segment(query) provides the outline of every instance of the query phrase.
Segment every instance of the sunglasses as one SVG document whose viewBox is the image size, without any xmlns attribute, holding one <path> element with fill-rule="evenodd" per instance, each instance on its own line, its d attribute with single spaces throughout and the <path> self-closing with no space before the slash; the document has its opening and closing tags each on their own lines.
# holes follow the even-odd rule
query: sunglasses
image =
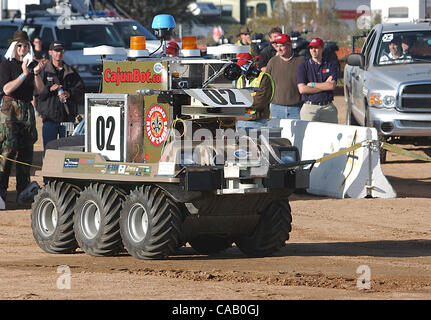
<svg viewBox="0 0 431 320">
<path fill-rule="evenodd" d="M 16 46 L 19 48 L 24 47 L 24 48 L 28 48 L 30 46 L 27 44 L 17 44 Z"/>
</svg>

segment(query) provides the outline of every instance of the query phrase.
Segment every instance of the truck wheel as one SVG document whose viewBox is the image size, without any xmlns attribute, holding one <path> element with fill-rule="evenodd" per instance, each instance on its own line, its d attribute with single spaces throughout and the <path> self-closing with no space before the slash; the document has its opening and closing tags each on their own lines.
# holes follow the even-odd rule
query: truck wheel
<svg viewBox="0 0 431 320">
<path fill-rule="evenodd" d="M 291 209 L 288 200 L 279 200 L 277 201 L 273 201 L 261 215 L 255 229 L 251 235 L 240 238 L 235 241 L 240 250 L 248 256 L 255 257 L 267 256 L 273 254 L 285 245 L 285 241 L 289 239 L 289 234 L 291 230 L 292 217 L 291 216 Z"/>
<path fill-rule="evenodd" d="M 183 220 L 183 214 L 178 205 L 161 188 L 154 186 L 142 186 L 130 192 L 124 202 L 120 218 L 120 230 L 124 246 L 130 255 L 139 259 L 161 259 L 173 254 L 180 244 L 181 228 Z"/>
<path fill-rule="evenodd" d="M 58 181 L 53 181 L 48 183 L 41 188 L 36 196 L 32 205 L 31 222 L 34 237 L 36 242 L 40 248 L 49 253 L 57 253 L 62 254 L 74 252 L 78 246 L 74 236 L 73 223 L 74 206 L 79 193 L 79 189 L 70 184 Z"/>
<path fill-rule="evenodd" d="M 111 256 L 119 253 L 123 248 L 119 228 L 119 220 L 122 201 L 124 197 L 122 192 L 118 190 L 113 186 L 100 183 L 94 183 L 84 189 L 77 201 L 75 208 L 74 224 L 75 236 L 80 247 L 88 254 L 95 256 Z"/>
<path fill-rule="evenodd" d="M 192 248 L 199 253 L 204 254 L 215 254 L 224 250 L 231 247 L 232 243 L 229 239 L 221 236 L 213 235 L 203 235 L 195 238 L 189 242 Z"/>
</svg>

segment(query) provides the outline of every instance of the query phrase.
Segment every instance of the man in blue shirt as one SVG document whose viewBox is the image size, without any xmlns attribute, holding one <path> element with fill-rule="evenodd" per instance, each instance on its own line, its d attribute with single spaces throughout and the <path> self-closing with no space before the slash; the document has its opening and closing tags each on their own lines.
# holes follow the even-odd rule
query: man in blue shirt
<svg viewBox="0 0 431 320">
<path fill-rule="evenodd" d="M 328 61 L 323 59 L 324 43 L 320 38 L 315 38 L 310 41 L 309 47 L 311 58 L 299 65 L 297 72 L 297 81 L 298 89 L 302 97 L 303 105 L 300 112 L 300 116 L 301 120 L 326 122 L 334 123 L 338 123 L 338 113 L 336 108 L 332 102 L 334 97 L 334 92 L 337 82 L 338 66 L 336 61 Z"/>
</svg>

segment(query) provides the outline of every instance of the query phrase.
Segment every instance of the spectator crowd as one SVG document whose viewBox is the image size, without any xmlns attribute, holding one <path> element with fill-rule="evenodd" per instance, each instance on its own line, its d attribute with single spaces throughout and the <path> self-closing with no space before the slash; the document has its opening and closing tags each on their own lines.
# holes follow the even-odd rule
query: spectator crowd
<svg viewBox="0 0 431 320">
<path fill-rule="evenodd" d="M 240 39 L 235 43 L 241 46 L 249 44 L 251 49 L 249 54 L 237 54 L 238 64 L 244 69 L 257 67 L 262 74 L 256 73 L 256 77 L 248 79 L 240 78 L 237 87 L 241 88 L 249 86 L 258 88 L 254 95 L 251 114 L 260 114 L 260 118 L 256 116 L 238 118 L 237 126 L 242 128 L 272 127 L 280 127 L 280 119 L 296 119 L 300 120 L 338 123 L 337 109 L 333 103 L 335 89 L 339 70 L 337 61 L 330 60 L 323 55 L 325 46 L 323 39 L 315 38 L 309 42 L 308 47 L 310 58 L 306 59 L 304 56 L 296 55 L 293 49 L 291 38 L 278 27 L 271 28 L 268 33 L 270 44 L 257 53 L 252 50 L 251 41 L 251 30 L 247 27 L 242 27 L 238 35 Z M 254 79 L 259 79 L 258 83 Z"/>
</svg>

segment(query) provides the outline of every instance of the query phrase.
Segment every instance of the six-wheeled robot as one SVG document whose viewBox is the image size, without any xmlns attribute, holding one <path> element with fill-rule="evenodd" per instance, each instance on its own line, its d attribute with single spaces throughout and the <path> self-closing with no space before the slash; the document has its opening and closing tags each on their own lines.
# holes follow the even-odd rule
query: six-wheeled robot
<svg viewBox="0 0 431 320">
<path fill-rule="evenodd" d="M 214 254 L 230 247 L 234 244 L 247 256 L 264 256 L 272 254 L 284 246 L 291 230 L 292 217 L 288 197 L 297 189 L 307 188 L 313 161 L 301 161 L 297 148 L 286 139 L 280 137 L 280 129 L 262 128 L 258 130 L 237 130 L 234 117 L 247 115 L 252 103 L 252 93 L 246 89 L 235 89 L 232 82 L 238 75 L 237 64 L 225 59 L 194 57 L 196 48 L 190 48 L 183 42 L 184 56 L 147 55 L 144 48 L 132 49 L 132 55 L 123 61 L 103 61 L 103 92 L 85 95 L 85 141 L 83 146 L 75 148 L 69 146 L 46 151 L 42 169 L 36 174 L 44 177 L 45 183 L 36 196 L 32 205 L 32 229 L 37 244 L 47 253 L 73 253 L 78 247 L 91 256 L 106 256 L 115 255 L 125 250 L 137 259 L 159 259 L 173 255 L 178 248 L 188 243 L 201 254 Z"/>
</svg>

